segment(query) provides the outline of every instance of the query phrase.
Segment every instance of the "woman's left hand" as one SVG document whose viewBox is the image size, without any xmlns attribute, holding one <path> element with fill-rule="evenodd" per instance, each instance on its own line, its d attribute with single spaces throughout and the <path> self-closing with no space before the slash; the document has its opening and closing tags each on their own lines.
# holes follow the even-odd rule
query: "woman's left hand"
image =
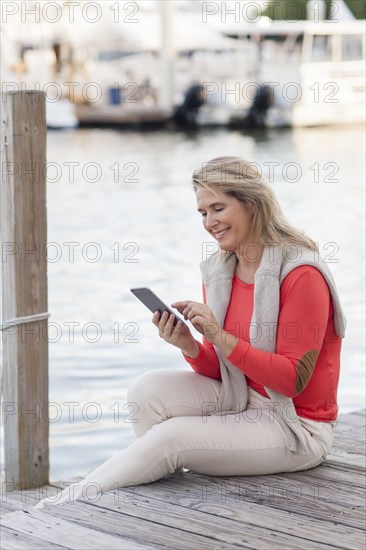
<svg viewBox="0 0 366 550">
<path fill-rule="evenodd" d="M 177 309 L 184 317 L 184 319 L 189 320 L 197 331 L 203 335 L 204 335 L 207 341 L 213 344 L 218 341 L 222 330 L 217 321 L 210 307 L 205 304 L 191 301 L 180 301 L 171 304 L 172 307 Z"/>
</svg>

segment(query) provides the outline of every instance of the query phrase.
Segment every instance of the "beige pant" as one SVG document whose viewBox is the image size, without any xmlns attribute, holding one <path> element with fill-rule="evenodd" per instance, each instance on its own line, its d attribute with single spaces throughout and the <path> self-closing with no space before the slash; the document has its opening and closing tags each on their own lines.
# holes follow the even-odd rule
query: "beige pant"
<svg viewBox="0 0 366 550">
<path fill-rule="evenodd" d="M 80 483 L 69 486 L 57 498 L 45 499 L 36 506 L 58 505 L 80 498 L 95 499 L 99 493 L 120 487 L 150 483 L 184 468 L 200 473 L 217 476 L 237 476 L 258 475 L 303 470 L 315 467 L 323 461 L 331 448 L 335 422 L 326 423 L 300 418 L 306 436 L 308 454 L 298 454 L 288 450 L 285 434 L 269 404 L 270 400 L 249 388 L 249 403 L 246 411 L 239 414 L 207 416 L 211 404 L 217 402 L 221 382 L 188 370 L 160 370 L 150 371 L 136 380 L 129 389 L 128 398 L 132 411 L 129 419 L 137 437 L 134 442 L 101 465 Z"/>
</svg>

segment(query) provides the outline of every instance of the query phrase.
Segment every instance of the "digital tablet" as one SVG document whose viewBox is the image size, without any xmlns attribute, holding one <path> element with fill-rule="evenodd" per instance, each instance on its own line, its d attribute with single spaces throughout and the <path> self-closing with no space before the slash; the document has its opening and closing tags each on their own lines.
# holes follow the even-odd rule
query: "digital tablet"
<svg viewBox="0 0 366 550">
<path fill-rule="evenodd" d="M 169 314 L 173 313 L 175 317 L 173 325 L 176 325 L 179 320 L 184 324 L 185 324 L 184 320 L 180 317 L 170 308 L 150 289 L 146 287 L 141 287 L 139 288 L 132 288 L 130 289 L 133 294 L 153 313 L 158 310 L 161 314 L 166 310 Z"/>
</svg>

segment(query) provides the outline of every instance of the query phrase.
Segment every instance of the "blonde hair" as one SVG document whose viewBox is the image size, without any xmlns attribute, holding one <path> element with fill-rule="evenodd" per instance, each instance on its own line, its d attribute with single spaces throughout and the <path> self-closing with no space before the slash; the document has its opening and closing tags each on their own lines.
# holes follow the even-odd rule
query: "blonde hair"
<svg viewBox="0 0 366 550">
<path fill-rule="evenodd" d="M 277 245 L 284 247 L 290 244 L 304 247 L 318 251 L 318 246 L 316 242 L 294 227 L 287 221 L 272 189 L 262 176 L 259 166 L 240 157 L 227 156 L 215 158 L 203 164 L 193 172 L 193 185 L 195 193 L 199 186 L 212 192 L 219 191 L 234 197 L 248 206 L 252 213 L 252 232 L 254 240 L 261 245 Z"/>
</svg>

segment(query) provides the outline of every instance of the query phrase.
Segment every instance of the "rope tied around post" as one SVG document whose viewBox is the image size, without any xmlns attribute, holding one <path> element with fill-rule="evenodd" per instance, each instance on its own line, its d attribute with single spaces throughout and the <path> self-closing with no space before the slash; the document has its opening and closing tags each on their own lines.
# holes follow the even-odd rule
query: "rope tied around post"
<svg viewBox="0 0 366 550">
<path fill-rule="evenodd" d="M 43 312 L 43 313 L 36 314 L 20 317 L 19 317 L 6 321 L 0 326 L 0 330 L 3 331 L 11 327 L 25 323 L 47 319 L 49 318 L 51 314 L 47 312 Z"/>
</svg>

